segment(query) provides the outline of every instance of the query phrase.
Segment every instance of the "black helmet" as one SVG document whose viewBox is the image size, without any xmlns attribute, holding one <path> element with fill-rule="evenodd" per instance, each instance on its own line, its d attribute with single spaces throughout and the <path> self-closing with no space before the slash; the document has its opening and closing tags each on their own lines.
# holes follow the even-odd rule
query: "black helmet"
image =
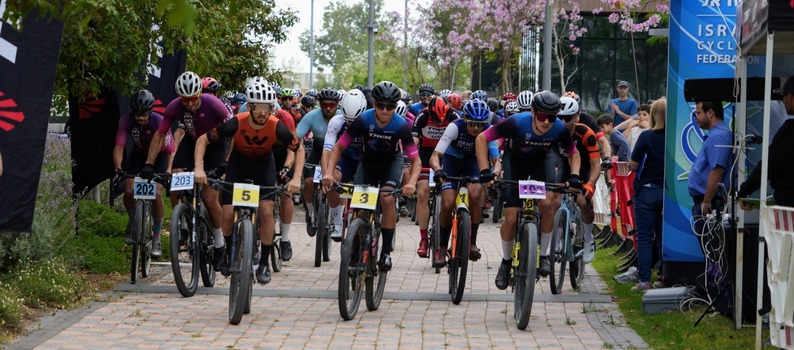
<svg viewBox="0 0 794 350">
<path fill-rule="evenodd" d="M 561 107 L 561 103 L 559 97 L 555 93 L 548 91 L 544 90 L 534 94 L 532 102 L 532 106 L 536 112 L 552 115 L 556 115 L 559 111 Z"/>
<path fill-rule="evenodd" d="M 436 94 L 435 93 L 434 87 L 430 84 L 426 83 L 425 84 L 421 84 L 418 91 L 419 91 L 420 94 L 424 92 L 428 92 L 432 94 Z"/>
<path fill-rule="evenodd" d="M 329 87 L 326 87 L 319 92 L 317 100 L 319 101 L 330 100 L 337 102 L 339 102 L 340 98 L 340 94 L 335 90 Z"/>
<path fill-rule="evenodd" d="M 315 106 L 316 102 L 314 98 L 310 95 L 306 94 L 301 98 L 300 102 L 301 106 L 310 108 Z"/>
<path fill-rule="evenodd" d="M 382 81 L 375 85 L 375 86 L 372 90 L 372 98 L 376 101 L 388 102 L 395 103 L 400 100 L 401 96 L 401 92 L 398 86 L 393 83 L 389 81 Z"/>
<path fill-rule="evenodd" d="M 150 113 L 153 107 L 154 107 L 155 99 L 151 92 L 147 90 L 139 90 L 132 95 L 130 99 L 130 105 L 132 110 L 135 115 L 141 115 Z"/>
<path fill-rule="evenodd" d="M 487 98 L 487 105 L 490 111 L 492 112 L 496 112 L 499 108 L 499 102 L 494 98 Z"/>
</svg>

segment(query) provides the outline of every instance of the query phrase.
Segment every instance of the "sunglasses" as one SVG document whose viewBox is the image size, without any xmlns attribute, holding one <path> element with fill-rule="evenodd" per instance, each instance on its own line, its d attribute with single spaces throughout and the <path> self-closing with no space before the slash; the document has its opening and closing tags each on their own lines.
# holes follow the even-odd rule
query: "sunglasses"
<svg viewBox="0 0 794 350">
<path fill-rule="evenodd" d="M 544 122 L 548 120 L 549 123 L 554 123 L 557 117 L 556 115 L 552 115 L 541 113 L 540 114 L 539 112 L 535 114 L 535 119 L 539 121 L 540 122 Z"/>
<path fill-rule="evenodd" d="M 429 93 L 421 93 L 420 96 L 425 97 L 429 97 L 434 95 L 430 93 Z"/>
<path fill-rule="evenodd" d="M 181 102 L 184 103 L 190 103 L 195 102 L 200 99 L 200 95 L 194 95 L 196 96 L 184 97 L 179 97 Z"/>
<path fill-rule="evenodd" d="M 376 102 L 375 105 L 376 108 L 381 110 L 385 110 L 387 111 L 396 109 L 396 104 L 390 103 Z"/>
<path fill-rule="evenodd" d="M 263 103 L 248 103 L 248 107 L 250 111 L 260 110 L 266 108 L 264 107 L 269 107 L 273 105 L 269 104 Z"/>
<path fill-rule="evenodd" d="M 565 116 L 560 116 L 560 117 L 563 121 L 567 123 L 571 121 L 574 117 L 574 115 L 569 115 Z"/>
<path fill-rule="evenodd" d="M 485 124 L 485 122 L 483 121 L 466 121 L 466 126 L 469 127 L 478 128 L 482 128 Z"/>
<path fill-rule="evenodd" d="M 322 108 L 325 109 L 336 109 L 338 105 L 337 103 L 333 102 L 324 102 L 326 103 L 321 103 Z"/>
<path fill-rule="evenodd" d="M 281 100 L 293 100 L 293 98 L 291 97 L 282 97 Z"/>
</svg>

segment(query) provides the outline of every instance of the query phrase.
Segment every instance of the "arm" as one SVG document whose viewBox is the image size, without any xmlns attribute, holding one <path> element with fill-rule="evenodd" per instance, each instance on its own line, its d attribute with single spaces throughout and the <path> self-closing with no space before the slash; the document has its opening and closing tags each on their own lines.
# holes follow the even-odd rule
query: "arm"
<svg viewBox="0 0 794 350">
<path fill-rule="evenodd" d="M 630 160 L 629 163 L 629 169 L 636 172 L 639 169 L 640 165 L 641 164 L 633 160 Z"/>
<path fill-rule="evenodd" d="M 607 137 L 603 135 L 601 136 L 603 137 L 597 138 L 597 141 L 600 146 L 600 153 L 602 158 L 607 158 L 611 157 L 612 153 L 611 146 Z"/>
<path fill-rule="evenodd" d="M 289 162 L 291 157 L 294 161 L 294 165 L 293 169 L 298 169 L 302 169 L 305 163 L 305 152 L 302 143 L 298 142 L 299 149 L 296 151 L 289 150 L 287 157 L 287 162 Z M 288 184 L 288 188 L 291 193 L 300 193 L 301 184 L 302 172 L 294 170 L 292 178 Z"/>
<path fill-rule="evenodd" d="M 436 150 L 434 150 L 431 157 L 429 161 L 430 168 L 435 172 L 436 172 L 442 168 L 440 162 L 442 155 L 443 154 Z"/>
<path fill-rule="evenodd" d="M 481 170 L 490 168 L 488 160 L 488 142 L 484 134 L 485 133 L 480 133 L 475 140 L 475 146 L 478 168 Z"/>
<path fill-rule="evenodd" d="M 572 175 L 581 173 L 580 172 L 581 164 L 581 158 L 579 153 L 577 152 L 573 152 L 575 153 L 570 153 L 568 156 L 569 165 L 571 170 Z"/>
<path fill-rule="evenodd" d="M 123 158 L 123 154 L 124 148 L 121 146 L 115 145 L 112 153 L 113 157 L 114 169 L 117 169 L 115 170 L 121 169 L 121 166 Z"/>
<path fill-rule="evenodd" d="M 206 174 L 205 174 L 203 166 L 203 158 L 205 153 L 206 147 L 209 143 L 209 140 L 206 134 L 204 134 L 197 140 L 194 152 L 194 156 L 195 162 L 194 167 L 194 171 L 195 183 L 205 185 L 208 183 Z"/>
<path fill-rule="evenodd" d="M 159 154 L 164 142 L 165 134 L 158 130 L 154 135 L 151 141 L 146 160 L 146 164 L 153 164 Z M 203 152 L 202 155 L 203 158 Z"/>
<path fill-rule="evenodd" d="M 711 203 L 718 190 L 718 186 L 721 181 L 725 170 L 721 166 L 717 166 L 709 172 L 706 188 L 706 192 L 701 206 L 701 213 L 706 214 L 710 213 L 712 208 Z"/>
</svg>

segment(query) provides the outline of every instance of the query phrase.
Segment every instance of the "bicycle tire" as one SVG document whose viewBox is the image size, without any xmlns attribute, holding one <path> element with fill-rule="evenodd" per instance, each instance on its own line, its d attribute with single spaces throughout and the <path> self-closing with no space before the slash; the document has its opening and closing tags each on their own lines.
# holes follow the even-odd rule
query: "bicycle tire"
<svg viewBox="0 0 794 350">
<path fill-rule="evenodd" d="M 171 254 L 171 263 L 174 281 L 181 295 L 185 297 L 190 297 L 194 295 L 198 286 L 200 255 L 197 250 L 197 243 L 193 239 L 192 208 L 184 203 L 180 203 L 174 209 L 172 215 L 170 240 Z M 184 240 L 180 237 L 184 235 Z"/>
<path fill-rule="evenodd" d="M 379 230 L 372 233 L 373 237 L 370 252 L 371 256 L 368 260 L 367 264 L 370 274 L 365 278 L 366 290 L 365 296 L 367 308 L 370 311 L 374 311 L 378 309 L 382 299 L 388 275 L 388 272 L 380 271 L 377 266 L 379 257 L 378 252 L 382 251 L 383 247 L 382 237 Z"/>
<path fill-rule="evenodd" d="M 137 200 L 136 203 L 135 212 L 133 216 L 132 231 L 133 229 L 132 235 L 133 239 L 132 246 L 132 251 L 130 275 L 130 284 L 136 284 L 139 265 L 141 257 L 141 249 L 142 245 L 140 243 L 142 235 L 143 215 L 143 200 Z"/>
<path fill-rule="evenodd" d="M 321 267 L 323 248 L 323 242 L 327 233 L 327 230 L 325 226 L 325 221 L 326 209 L 322 202 L 321 195 L 318 193 L 319 191 L 315 189 L 313 205 L 315 214 L 313 219 L 315 226 L 315 237 L 316 241 L 315 252 L 314 267 Z"/>
<path fill-rule="evenodd" d="M 283 261 L 281 255 L 280 239 L 279 241 L 274 240 L 273 247 L 270 258 L 271 262 L 271 267 L 274 272 L 280 272 L 283 267 Z"/>
<path fill-rule="evenodd" d="M 428 252 L 428 256 L 431 261 L 431 265 L 434 267 L 436 275 L 440 273 L 441 267 L 435 265 L 435 253 L 440 246 L 440 228 L 438 219 L 440 214 L 441 206 L 441 200 L 440 195 L 435 195 L 432 200 L 432 211 L 429 217 L 430 222 L 428 228 L 429 228 L 430 244 L 430 251 Z"/>
<path fill-rule="evenodd" d="M 550 288 L 553 294 L 561 294 L 565 276 L 565 270 L 567 263 L 567 252 L 570 242 L 566 242 L 569 235 L 569 212 L 564 208 L 560 208 L 555 215 L 552 233 L 550 252 L 548 257 L 551 269 L 549 278 L 550 284 Z"/>
<path fill-rule="evenodd" d="M 585 263 L 581 252 L 585 248 L 583 233 L 583 225 L 580 217 L 575 219 L 574 220 L 574 228 L 571 232 L 571 237 L 573 253 L 575 259 L 571 263 L 569 268 L 570 272 L 570 281 L 573 289 L 579 289 L 582 284 L 583 277 L 585 269 Z"/>
<path fill-rule="evenodd" d="M 525 330 L 528 325 L 530 319 L 537 273 L 538 249 L 538 242 L 537 229 L 534 223 L 524 223 L 519 233 L 519 241 L 520 247 L 518 255 L 519 261 L 518 271 L 516 274 L 516 290 L 514 302 L 516 324 L 518 329 Z"/>
<path fill-rule="evenodd" d="M 492 222 L 495 223 L 499 223 L 500 219 L 502 218 L 503 206 L 504 204 L 502 198 L 502 190 L 497 188 L 496 191 L 496 198 L 494 201 L 493 205 Z"/>
<path fill-rule="evenodd" d="M 198 225 L 198 246 L 202 252 L 200 267 L 200 274 L 204 287 L 213 287 L 216 280 L 216 273 L 213 266 L 214 256 L 214 235 L 209 232 L 209 227 L 206 222 L 201 221 Z M 201 216 L 206 218 L 206 211 L 203 207 Z"/>
<path fill-rule="evenodd" d="M 366 221 L 360 218 L 356 218 L 352 222 L 343 242 L 342 247 L 340 267 L 338 280 L 338 304 L 341 317 L 346 321 L 353 319 L 357 313 L 361 300 L 364 287 L 363 279 L 365 275 L 365 266 L 363 246 L 363 237 L 366 233 L 368 225 Z"/>
<path fill-rule="evenodd" d="M 280 231 L 281 230 L 279 209 L 280 205 L 280 198 L 276 198 L 273 212 L 275 223 L 275 229 L 276 231 L 274 235 L 273 247 L 270 258 L 271 262 L 271 267 L 273 272 L 280 272 L 283 266 L 283 262 L 280 244 L 282 235 Z M 257 234 L 255 235 L 256 241 L 254 245 L 254 249 L 259 249 L 259 241 L 258 234 L 259 230 L 257 227 Z M 257 225 L 259 225 L 259 219 L 257 219 Z"/>
<path fill-rule="evenodd" d="M 450 292 L 453 304 L 458 305 L 461 301 L 464 293 L 469 261 L 470 239 L 471 230 L 470 215 L 468 211 L 464 210 L 460 210 L 458 214 L 458 228 L 455 258 L 450 258 L 449 271 Z"/>
<path fill-rule="evenodd" d="M 148 277 L 150 273 L 151 262 L 152 258 L 151 254 L 153 246 L 152 235 L 153 225 L 151 213 L 151 202 L 147 201 L 143 203 L 142 230 L 142 236 L 138 238 L 141 246 L 141 261 L 140 268 L 142 277 Z"/>
<path fill-rule="evenodd" d="M 229 290 L 229 320 L 230 324 L 236 325 L 240 323 L 245 307 L 248 302 L 248 294 L 253 275 L 251 270 L 252 266 L 253 226 L 251 220 L 243 220 L 239 222 L 237 229 L 237 235 L 232 251 L 233 261 L 231 261 L 231 280 Z"/>
</svg>

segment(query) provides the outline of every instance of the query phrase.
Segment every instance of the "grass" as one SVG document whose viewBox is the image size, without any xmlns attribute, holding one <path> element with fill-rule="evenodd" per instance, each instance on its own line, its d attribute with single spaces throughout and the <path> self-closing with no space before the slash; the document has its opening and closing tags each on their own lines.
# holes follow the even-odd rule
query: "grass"
<svg viewBox="0 0 794 350">
<path fill-rule="evenodd" d="M 658 314 L 644 314 L 642 310 L 642 292 L 631 291 L 632 284 L 621 284 L 614 281 L 612 277 L 617 274 L 617 267 L 622 261 L 617 258 L 623 254 L 613 255 L 617 247 L 597 250 L 593 265 L 614 296 L 627 324 L 631 328 L 648 343 L 649 347 L 657 350 L 674 349 L 750 349 L 754 347 L 755 337 L 755 327 L 736 330 L 731 319 L 723 316 L 707 315 L 696 329 L 692 327 L 705 309 L 706 305 L 695 307 L 689 311 Z M 764 331 L 764 339 L 769 339 L 768 331 Z M 586 305 L 583 310 L 591 310 Z"/>
</svg>

